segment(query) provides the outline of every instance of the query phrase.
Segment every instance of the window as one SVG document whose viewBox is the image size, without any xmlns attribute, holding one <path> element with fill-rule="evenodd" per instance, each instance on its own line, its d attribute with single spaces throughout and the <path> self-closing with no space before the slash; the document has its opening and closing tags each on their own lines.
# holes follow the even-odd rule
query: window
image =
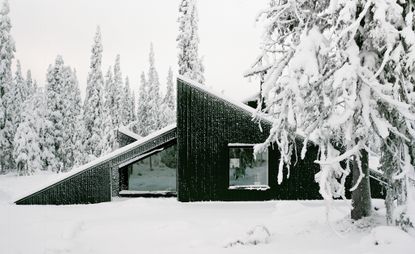
<svg viewBox="0 0 415 254">
<path fill-rule="evenodd" d="M 177 151 L 176 146 L 172 146 L 141 161 L 134 163 L 128 173 L 128 191 L 145 192 L 176 192 L 176 187 Z"/>
<path fill-rule="evenodd" d="M 229 189 L 269 189 L 268 182 L 268 151 L 258 154 L 254 157 L 253 150 L 254 145 L 246 144 L 229 144 Z"/>
</svg>

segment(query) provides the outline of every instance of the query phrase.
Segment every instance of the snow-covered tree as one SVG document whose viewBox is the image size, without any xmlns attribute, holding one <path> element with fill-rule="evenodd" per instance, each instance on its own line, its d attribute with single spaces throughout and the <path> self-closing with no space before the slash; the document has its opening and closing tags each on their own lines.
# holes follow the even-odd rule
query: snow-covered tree
<svg viewBox="0 0 415 254">
<path fill-rule="evenodd" d="M 115 103 L 115 99 L 117 95 L 116 93 L 112 70 L 112 67 L 110 66 L 107 72 L 105 81 L 104 96 L 103 119 L 103 138 L 101 139 L 103 150 L 103 154 L 109 153 L 115 148 L 114 145 L 116 140 L 115 135 L 115 127 L 114 122 L 115 123 L 114 117 L 118 119 L 118 114 L 120 113 L 117 109 Z"/>
<path fill-rule="evenodd" d="M 162 125 L 165 126 L 169 124 L 174 123 L 176 120 L 176 91 L 174 86 L 173 77 L 173 73 L 171 67 L 170 67 L 168 72 L 167 81 L 167 88 L 165 96 L 163 100 L 161 113 L 162 115 Z"/>
<path fill-rule="evenodd" d="M 58 172 L 64 169 L 63 154 L 60 153 L 64 142 L 64 138 L 66 130 L 64 125 L 65 117 L 65 102 L 66 102 L 64 93 L 66 78 L 65 68 L 63 59 L 59 54 L 56 58 L 54 65 L 50 65 L 48 71 L 47 75 L 46 94 L 47 98 L 48 118 L 51 124 L 46 133 L 49 147 L 54 156 L 53 160 L 49 162 L 49 166 L 52 171 L 56 171 Z"/>
<path fill-rule="evenodd" d="M 91 160 L 100 156 L 102 151 L 100 139 L 102 138 L 103 107 L 103 96 L 104 80 L 101 68 L 102 64 L 102 53 L 103 49 L 100 28 L 98 27 L 95 35 L 91 58 L 90 69 L 87 80 L 86 96 L 83 107 L 83 116 L 85 128 L 84 138 L 85 146 L 85 152 L 89 155 Z"/>
<path fill-rule="evenodd" d="M 12 150 L 13 136 L 12 117 L 8 111 L 9 105 L 13 103 L 13 101 L 10 95 L 10 89 L 12 85 L 12 73 L 11 66 L 15 51 L 15 43 L 10 32 L 12 27 L 10 18 L 8 17 L 10 10 L 8 0 L 3 0 L 3 2 L 0 11 L 0 84 L 0 172 L 5 172 L 13 167 Z"/>
<path fill-rule="evenodd" d="M 196 6 L 196 0 L 182 0 L 179 7 L 179 16 L 178 20 L 179 24 L 179 34 L 177 38 L 179 53 L 178 58 L 179 74 L 186 76 L 202 84 L 205 82 L 204 74 L 204 68 L 202 62 L 202 60 L 199 56 L 198 48 L 199 44 L 198 27 L 198 14 Z"/>
<path fill-rule="evenodd" d="M 80 90 L 76 74 L 76 70 L 72 70 L 71 68 L 66 66 L 64 69 L 63 91 L 62 89 L 64 107 L 63 108 L 63 125 L 64 129 L 62 146 L 60 148 L 59 153 L 62 159 L 63 165 L 63 170 L 67 171 L 71 169 L 74 165 L 74 161 L 76 161 L 76 150 L 80 148 L 76 145 L 78 141 L 79 137 L 76 132 L 80 121 L 81 111 L 81 99 Z"/>
<path fill-rule="evenodd" d="M 9 104 L 7 111 L 10 113 L 12 126 L 12 135 L 14 135 L 21 121 L 20 117 L 23 103 L 28 97 L 30 92 L 24 79 L 22 74 L 20 62 L 17 60 L 15 74 L 13 78 L 12 86 L 10 88 L 10 97 L 11 101 Z"/>
<path fill-rule="evenodd" d="M 26 79 L 26 85 L 28 89 L 29 93 L 29 96 L 33 95 L 33 94 L 35 91 L 34 82 L 32 78 L 32 75 L 30 70 L 27 70 Z"/>
<path fill-rule="evenodd" d="M 141 83 L 139 89 L 139 96 L 137 102 L 137 111 L 136 113 L 137 115 L 136 119 L 135 132 L 142 136 L 144 136 L 148 135 L 150 131 L 149 126 L 150 111 L 149 106 L 148 99 L 149 101 L 148 90 L 148 83 L 145 77 L 145 73 L 143 72 L 142 71 L 141 78 Z"/>
<path fill-rule="evenodd" d="M 173 72 L 171 68 L 171 66 L 168 71 L 167 82 L 167 88 L 166 93 L 164 98 L 163 103 L 167 105 L 170 109 L 175 110 L 176 104 L 176 92 L 173 80 Z"/>
<path fill-rule="evenodd" d="M 320 193 L 326 200 L 345 196 L 345 179 L 353 170 L 352 203 L 352 218 L 357 219 L 370 215 L 371 208 L 368 163 L 368 152 L 371 129 L 383 140 L 390 140 L 394 136 L 409 140 L 413 140 L 413 128 L 409 123 L 402 128 L 385 115 L 384 107 L 394 111 L 399 118 L 412 124 L 415 119 L 412 106 L 394 95 L 394 91 L 401 90 L 390 77 L 393 73 L 388 66 L 400 60 L 391 54 L 398 46 L 406 43 L 404 37 L 414 34 L 401 30 L 409 19 L 411 24 L 409 30 L 413 30 L 413 7 L 408 15 L 402 15 L 405 3 L 398 3 L 386 0 L 373 1 L 369 0 L 355 1 L 272 1 L 269 7 L 260 14 L 266 23 L 266 30 L 263 46 L 263 52 L 246 76 L 258 75 L 263 82 L 262 94 L 268 107 L 264 110 L 274 118 L 270 136 L 264 144 L 255 148 L 258 152 L 275 141 L 279 148 L 281 155 L 278 177 L 279 184 L 283 179 L 284 164 L 289 171 L 297 132 L 304 133 L 305 139 L 301 157 L 305 158 L 306 144 L 310 138 L 320 147 L 318 162 L 322 169 L 316 176 L 320 186 Z M 409 63 L 413 67 L 413 59 Z M 344 168 L 339 162 L 344 162 Z"/>
<path fill-rule="evenodd" d="M 120 55 L 117 55 L 116 58 L 114 66 L 114 76 L 113 97 L 113 103 L 112 108 L 113 106 L 112 116 L 113 120 L 113 124 L 115 128 L 119 127 L 123 120 L 122 119 L 122 114 L 119 113 L 122 111 L 123 89 L 123 81 L 121 69 L 120 64 Z"/>
<path fill-rule="evenodd" d="M 130 88 L 129 81 L 128 77 L 126 77 L 125 83 L 122 94 L 123 96 L 121 107 L 122 125 L 127 126 L 131 124 L 131 123 L 135 121 L 134 110 L 135 112 L 134 107 L 135 107 L 134 103 L 133 93 Z"/>
<path fill-rule="evenodd" d="M 149 111 L 149 127 L 150 131 L 154 131 L 160 129 L 162 124 L 161 123 L 160 111 L 161 109 L 160 105 L 162 101 L 160 97 L 160 85 L 158 73 L 155 66 L 155 61 L 153 45 L 152 43 L 150 46 L 149 61 L 148 81 L 147 87 L 148 85 L 148 100 L 147 100 Z"/>
<path fill-rule="evenodd" d="M 43 170 L 44 168 L 43 153 L 42 148 L 46 148 L 41 146 L 42 142 L 41 130 L 45 127 L 46 115 L 46 107 L 41 105 L 43 97 L 38 93 L 36 93 L 22 104 L 21 121 L 14 137 L 14 149 L 13 154 L 19 175 L 26 175 Z"/>
</svg>

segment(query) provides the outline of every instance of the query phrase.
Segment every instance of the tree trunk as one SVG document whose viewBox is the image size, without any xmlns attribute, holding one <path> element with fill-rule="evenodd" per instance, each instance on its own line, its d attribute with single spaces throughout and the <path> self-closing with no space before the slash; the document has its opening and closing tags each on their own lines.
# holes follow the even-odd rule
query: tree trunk
<svg viewBox="0 0 415 254">
<path fill-rule="evenodd" d="M 370 187 L 369 176 L 368 157 L 368 153 L 364 150 L 360 150 L 361 155 L 360 159 L 362 164 L 362 172 L 364 176 L 357 188 L 352 192 L 352 205 L 351 218 L 354 220 L 358 220 L 364 217 L 371 216 L 371 202 Z M 352 163 L 352 174 L 353 178 L 352 183 L 354 187 L 359 178 L 360 174 L 359 167 L 355 158 Z"/>
</svg>

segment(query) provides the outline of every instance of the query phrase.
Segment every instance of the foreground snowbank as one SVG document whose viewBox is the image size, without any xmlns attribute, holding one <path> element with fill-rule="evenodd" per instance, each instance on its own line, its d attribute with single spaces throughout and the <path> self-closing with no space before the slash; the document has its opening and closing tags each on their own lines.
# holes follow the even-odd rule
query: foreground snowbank
<svg viewBox="0 0 415 254">
<path fill-rule="evenodd" d="M 124 253 L 241 253 L 370 253 L 412 253 L 415 248 L 415 238 L 394 227 L 383 226 L 383 201 L 375 199 L 374 204 L 378 210 L 372 218 L 353 224 L 348 220 L 349 204 L 342 201 L 336 202 L 329 214 L 328 221 L 325 215 L 326 209 L 323 201 L 287 201 L 226 203 L 222 202 L 190 203 L 180 203 L 173 199 L 118 199 L 113 202 L 91 205 L 57 206 L 18 206 L 10 204 L 8 198 L 19 192 L 18 186 L 31 184 L 29 179 L 38 180 L 38 176 L 24 178 L 8 176 L 0 176 L 0 251 L 7 254 L 20 253 Z"/>
</svg>

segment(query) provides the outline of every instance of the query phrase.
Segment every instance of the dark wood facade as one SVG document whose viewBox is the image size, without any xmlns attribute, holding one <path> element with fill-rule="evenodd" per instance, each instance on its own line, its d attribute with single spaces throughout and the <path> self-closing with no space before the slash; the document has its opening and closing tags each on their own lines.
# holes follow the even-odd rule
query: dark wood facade
<svg viewBox="0 0 415 254">
<path fill-rule="evenodd" d="M 145 158 L 154 151 L 165 145 L 170 146 L 176 142 L 176 126 L 169 126 L 153 135 L 134 142 L 109 154 L 102 158 L 85 165 L 83 169 L 76 173 L 69 176 L 16 201 L 15 204 L 52 204 L 56 205 L 69 204 L 78 204 L 95 203 L 111 201 L 111 196 L 118 196 L 121 187 L 122 176 L 120 180 L 120 168 L 124 168 L 140 159 Z"/>
<path fill-rule="evenodd" d="M 313 161 L 316 156 L 317 151 L 316 147 L 310 147 L 307 158 L 302 160 L 293 161 L 293 168 L 289 177 L 280 186 L 277 182 L 277 177 L 279 158 L 279 154 L 277 149 L 270 148 L 269 153 L 268 183 L 270 188 L 266 190 L 229 189 L 229 160 L 228 143 L 244 143 L 251 144 L 264 142 L 269 134 L 271 123 L 265 120 L 261 122 L 262 132 L 257 122 L 252 121 L 252 109 L 231 101 L 209 92 L 201 87 L 179 79 L 177 83 L 177 118 L 178 152 L 178 200 L 184 201 L 233 200 L 237 201 L 283 199 L 319 199 L 318 184 L 314 180 L 314 175 L 318 172 L 319 168 Z"/>
<path fill-rule="evenodd" d="M 160 150 L 177 144 L 177 196 L 179 201 L 187 202 L 192 201 L 258 201 L 278 199 L 287 200 L 310 199 L 321 199 L 318 185 L 313 178 L 319 170 L 319 166 L 313 162 L 317 156 L 318 148 L 309 143 L 307 155 L 304 160 L 300 160 L 300 153 L 303 141 L 298 137 L 296 153 L 293 157 L 292 166 L 289 178 L 287 171 L 284 167 L 284 180 L 280 186 L 277 182 L 279 155 L 277 147 L 270 146 L 268 153 L 268 175 L 267 188 L 229 188 L 230 182 L 230 144 L 257 144 L 262 143 L 267 139 L 272 125 L 270 121 L 262 118 L 260 123 L 252 120 L 254 109 L 246 105 L 225 98 L 189 81 L 177 79 L 177 126 L 171 126 L 138 140 L 123 133 L 118 133 L 118 138 L 121 148 L 95 163 L 89 164 L 79 172 L 71 175 L 17 201 L 16 204 L 77 204 L 94 203 L 110 201 L 112 196 L 119 196 L 121 190 L 126 190 L 128 183 L 128 173 L 132 164 L 145 158 Z M 383 197 L 382 190 L 378 182 L 371 179 L 372 197 Z"/>
<path fill-rule="evenodd" d="M 75 204 L 82 204 L 106 202 L 111 201 L 111 186 L 110 171 L 105 163 L 84 171 L 83 171 L 38 191 L 17 201 L 16 204 L 24 204 L 28 205 L 37 204 L 52 204 L 56 205 Z"/>
</svg>

